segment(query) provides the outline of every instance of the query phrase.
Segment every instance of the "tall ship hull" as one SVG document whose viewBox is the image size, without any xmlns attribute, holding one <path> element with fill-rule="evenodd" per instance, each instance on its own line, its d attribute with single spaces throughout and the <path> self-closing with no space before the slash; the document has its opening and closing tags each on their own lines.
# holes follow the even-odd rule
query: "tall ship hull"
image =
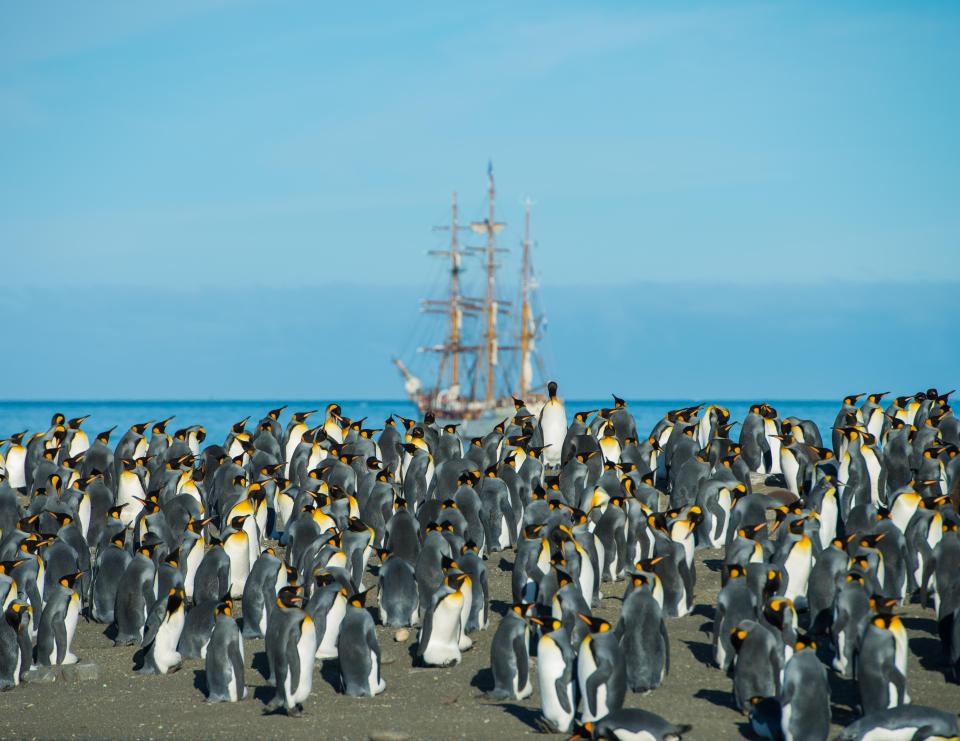
<svg viewBox="0 0 960 741">
<path fill-rule="evenodd" d="M 431 412 L 439 419 L 452 422 L 510 417 L 523 406 L 536 415 L 545 403 L 545 371 L 537 346 L 545 326 L 545 316 L 536 310 L 536 282 L 531 258 L 530 221 L 532 202 L 526 200 L 518 286 L 519 299 L 515 302 L 502 300 L 498 291 L 498 256 L 509 251 L 497 245 L 497 237 L 507 225 L 496 220 L 496 193 L 492 165 L 488 169 L 487 210 L 484 220 L 461 225 L 459 221 L 457 194 L 453 194 L 450 224 L 435 229 L 450 232 L 448 249 L 434 250 L 428 254 L 445 258 L 448 272 L 448 295 L 443 298 L 422 301 L 422 313 L 444 316 L 444 332 L 436 344 L 417 348 L 417 356 L 432 356 L 436 362 L 422 374 L 430 373 L 435 379 L 427 384 L 400 358 L 394 358 L 394 363 L 404 378 L 406 395 L 422 413 Z M 464 280 L 470 258 L 480 270 L 482 281 Z M 483 244 L 461 246 L 460 239 L 462 231 L 482 238 Z"/>
</svg>

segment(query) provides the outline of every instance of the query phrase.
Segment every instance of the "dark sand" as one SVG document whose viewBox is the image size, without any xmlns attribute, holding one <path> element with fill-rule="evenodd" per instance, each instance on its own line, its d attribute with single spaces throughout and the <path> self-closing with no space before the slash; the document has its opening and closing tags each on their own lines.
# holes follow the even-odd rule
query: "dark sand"
<svg viewBox="0 0 960 741">
<path fill-rule="evenodd" d="M 0 695 L 0 735 L 4 738 L 242 738 L 277 737 L 321 739 L 365 739 L 379 731 L 401 732 L 413 739 L 465 739 L 533 737 L 538 705 L 536 694 L 524 702 L 488 702 L 481 693 L 490 686 L 489 645 L 499 617 L 494 615 L 491 628 L 474 636 L 475 646 L 459 666 L 447 669 L 413 668 L 411 656 L 416 631 L 405 644 L 393 641 L 394 630 L 379 629 L 387 691 L 379 697 L 367 700 L 348 698 L 335 692 L 336 662 L 317 663 L 313 692 L 300 718 L 263 714 L 263 700 L 270 695 L 264 678 L 266 664 L 262 641 L 247 641 L 247 681 L 252 697 L 238 704 L 207 704 L 200 689 L 203 682 L 202 661 L 188 661 L 178 673 L 161 677 L 142 677 L 132 672 L 134 648 L 113 648 L 100 624 L 80 623 L 74 649 L 82 661 L 99 665 L 99 680 L 26 685 Z M 710 654 L 708 633 L 719 583 L 719 551 L 698 552 L 695 614 L 668 622 L 671 645 L 671 671 L 663 686 L 647 696 L 629 695 L 626 704 L 654 711 L 673 721 L 694 724 L 690 738 L 720 739 L 750 736 L 749 723 L 731 706 L 731 681 L 708 663 Z M 947 682 L 938 664 L 941 651 L 930 609 L 922 610 L 915 603 L 904 610 L 910 637 L 909 692 L 915 702 L 960 711 L 960 686 Z M 497 554 L 488 562 L 493 610 L 501 615 L 509 601 L 511 553 Z M 831 676 L 836 728 L 854 719 L 850 706 L 857 701 L 854 683 Z M 617 616 L 624 584 L 604 585 L 605 598 L 597 613 L 611 620 Z"/>
</svg>

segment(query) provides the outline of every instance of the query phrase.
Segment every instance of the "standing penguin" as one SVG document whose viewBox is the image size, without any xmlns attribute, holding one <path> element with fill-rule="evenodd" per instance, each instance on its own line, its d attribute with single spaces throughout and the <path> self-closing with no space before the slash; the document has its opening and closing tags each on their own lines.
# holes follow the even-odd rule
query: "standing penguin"
<svg viewBox="0 0 960 741">
<path fill-rule="evenodd" d="M 117 591 L 121 577 L 129 564 L 131 557 L 125 548 L 125 530 L 113 535 L 111 541 L 98 549 L 93 575 L 90 602 L 90 616 L 97 622 L 109 624 L 113 622 Z"/>
<path fill-rule="evenodd" d="M 441 666 L 449 666 L 459 663 L 462 657 L 460 646 L 462 611 L 464 596 L 460 589 L 456 589 L 444 582 L 435 591 L 425 609 L 418 639 L 417 656 L 424 665 Z"/>
<path fill-rule="evenodd" d="M 244 654 L 243 643 L 236 621 L 232 615 L 232 606 L 227 603 L 219 603 L 216 608 L 216 616 L 214 629 L 207 647 L 205 663 L 208 702 L 234 702 L 244 699 L 247 693 L 244 683 Z"/>
<path fill-rule="evenodd" d="M 378 603 L 380 620 L 383 625 L 393 627 L 405 627 L 415 625 L 419 622 L 419 604 L 417 583 L 414 568 L 406 559 L 387 551 L 381 551 L 381 564 L 378 577 Z"/>
<path fill-rule="evenodd" d="M 580 614 L 580 619 L 589 625 L 590 632 L 581 643 L 578 656 L 578 681 L 580 692 L 580 722 L 596 721 L 621 708 L 625 699 L 626 687 L 626 672 L 625 659 L 616 634 L 606 620 Z"/>
<path fill-rule="evenodd" d="M 563 402 L 557 396 L 557 383 L 551 380 L 547 386 L 549 398 L 540 411 L 539 420 L 540 428 L 542 433 L 544 450 L 543 459 L 544 466 L 551 469 L 560 467 L 562 450 L 567 431 L 567 420 Z"/>
<path fill-rule="evenodd" d="M 491 665 L 495 688 L 486 694 L 491 699 L 503 700 L 510 699 L 522 700 L 531 695 L 533 690 L 530 680 L 528 647 L 529 643 L 529 626 L 527 615 L 533 605 L 517 603 L 503 617 L 494 635 L 491 645 Z"/>
<path fill-rule="evenodd" d="M 148 610 L 157 598 L 155 591 L 156 566 L 153 560 L 154 546 L 144 545 L 136 553 L 124 571 L 117 588 L 114 618 L 118 630 L 114 645 L 131 645 L 139 642 L 142 638 Z"/>
<path fill-rule="evenodd" d="M 569 637 L 560 620 L 551 617 L 544 621 L 539 621 L 541 628 L 541 636 L 537 644 L 537 674 L 542 717 L 538 721 L 538 725 L 545 733 L 565 733 L 571 729 L 576 711 L 574 674 L 576 663 L 576 652 L 570 642 Z M 538 618 L 531 618 L 536 622 Z"/>
<path fill-rule="evenodd" d="M 911 702 L 906 690 L 907 654 L 907 636 L 903 625 L 898 616 L 891 614 L 878 614 L 873 617 L 864 630 L 856 657 L 856 671 L 861 707 L 864 715 Z"/>
<path fill-rule="evenodd" d="M 342 691 L 350 697 L 372 697 L 385 691 L 386 684 L 381 673 L 381 653 L 373 619 L 364 606 L 366 592 L 359 592 L 350 598 L 345 615 L 341 624 L 337 644 L 339 671 Z"/>
<path fill-rule="evenodd" d="M 81 599 L 76 590 L 76 582 L 84 572 L 77 572 L 60 578 L 57 584 L 45 590 L 45 604 L 42 611 L 37 639 L 37 660 L 39 664 L 49 666 L 60 664 L 77 664 L 78 658 L 70 651 L 81 609 Z"/>
<path fill-rule="evenodd" d="M 785 741 L 824 741 L 828 738 L 831 720 L 830 691 L 825 668 L 816 655 L 816 644 L 802 638 L 795 643 L 793 656 L 786 663 L 780 700 L 781 706 L 781 726 Z"/>
<path fill-rule="evenodd" d="M 625 660 L 627 684 L 633 692 L 646 693 L 660 686 L 669 671 L 669 644 L 666 627 L 660 607 L 648 586 L 645 578 L 634 577 L 634 590 L 624 600 L 617 631 Z"/>
<path fill-rule="evenodd" d="M 183 659 L 177 649 L 185 620 L 185 594 L 182 588 L 171 588 L 165 598 L 158 599 L 151 612 L 146 624 L 142 643 L 143 649 L 143 665 L 138 671 L 144 674 L 165 674 L 178 670 Z"/>
<path fill-rule="evenodd" d="M 272 712 L 284 706 L 288 715 L 299 716 L 303 709 L 302 703 L 307 699 L 312 688 L 312 681 L 317 641 L 315 628 L 309 615 L 301 609 L 303 599 L 300 594 L 302 586 L 288 586 L 281 589 L 277 598 L 277 608 L 269 616 L 265 644 L 271 679 L 276 689 L 273 699 L 268 703 L 267 709 Z"/>
<path fill-rule="evenodd" d="M 0 620 L 0 691 L 19 686 L 21 677 L 30 663 L 30 645 L 28 628 L 31 607 L 25 602 L 13 601 L 5 610 Z"/>
</svg>

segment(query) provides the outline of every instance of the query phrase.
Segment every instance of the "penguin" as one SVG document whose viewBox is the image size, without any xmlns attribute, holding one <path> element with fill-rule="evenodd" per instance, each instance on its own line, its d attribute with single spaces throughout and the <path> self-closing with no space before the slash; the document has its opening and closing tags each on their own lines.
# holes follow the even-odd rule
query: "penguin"
<svg viewBox="0 0 960 741">
<path fill-rule="evenodd" d="M 425 666 L 448 666 L 458 664 L 462 657 L 460 646 L 462 613 L 464 596 L 459 588 L 455 588 L 443 582 L 435 591 L 426 607 L 418 637 L 417 658 Z"/>
<path fill-rule="evenodd" d="M 275 603 L 276 595 L 280 588 L 287 585 L 287 568 L 277 556 L 272 548 L 267 548 L 261 554 L 253 566 L 245 583 L 242 598 L 243 634 L 244 638 L 262 638 L 265 633 L 269 613 Z"/>
<path fill-rule="evenodd" d="M 193 581 L 193 600 L 195 604 L 206 601 L 216 602 L 229 595 L 231 590 L 231 562 L 221 543 L 218 539 L 211 538 L 209 545 L 196 569 Z M 202 548 L 202 540 L 193 549 Z M 185 591 L 187 585 L 185 579 Z"/>
<path fill-rule="evenodd" d="M 141 642 L 143 631 L 149 609 L 157 598 L 155 591 L 156 566 L 154 560 L 154 546 L 144 544 L 135 554 L 124 571 L 117 586 L 116 601 L 114 612 L 114 620 L 117 626 L 117 634 L 113 645 L 130 645 Z"/>
<path fill-rule="evenodd" d="M 311 616 L 316 634 L 316 644 L 315 657 L 321 659 L 338 658 L 338 641 L 343 619 L 347 611 L 348 604 L 347 600 L 348 592 L 329 571 L 321 571 L 315 575 L 315 585 L 309 601 L 304 609 Z"/>
<path fill-rule="evenodd" d="M 31 608 L 26 602 L 14 601 L 6 607 L 0 622 L 0 691 L 19 686 L 21 678 L 30 664 L 30 652 L 31 648 L 28 632 L 29 617 Z"/>
<path fill-rule="evenodd" d="M 929 707 L 909 704 L 876 711 L 855 721 L 842 730 L 837 737 L 838 741 L 870 741 L 874 739 L 953 739 L 960 736 L 956 714 Z"/>
<path fill-rule="evenodd" d="M 179 644 L 185 621 L 185 594 L 182 588 L 171 588 L 165 598 L 160 598 L 153 607 L 146 623 L 142 644 L 143 656 L 143 663 L 138 672 L 144 674 L 166 674 L 177 671 L 180 667 L 182 658 L 177 649 Z"/>
<path fill-rule="evenodd" d="M 491 667 L 494 680 L 494 688 L 486 694 L 488 698 L 499 700 L 513 699 L 521 700 L 530 696 L 534 690 L 530 678 L 530 673 L 528 648 L 530 635 L 528 615 L 532 605 L 517 602 L 503 617 L 493 637 L 491 644 Z"/>
<path fill-rule="evenodd" d="M 242 599 L 245 584 L 250 572 L 251 566 L 250 537 L 244 526 L 248 519 L 248 515 L 234 516 L 230 521 L 230 527 L 223 535 L 222 547 L 230 562 L 230 596 L 235 599 Z"/>
<path fill-rule="evenodd" d="M 7 441 L 9 445 L 5 458 L 5 469 L 8 482 L 11 487 L 24 493 L 27 487 L 26 478 L 26 447 L 22 444 L 27 431 L 24 431 L 10 436 Z"/>
<path fill-rule="evenodd" d="M 834 601 L 831 631 L 834 652 L 833 667 L 841 676 L 848 677 L 852 676 L 854 665 L 854 659 L 862 632 L 870 618 L 870 599 L 864 576 L 853 571 L 847 573 L 837 593 Z"/>
<path fill-rule="evenodd" d="M 748 582 L 746 568 L 738 565 L 726 566 L 727 580 L 719 592 L 714 616 L 712 644 L 714 661 L 719 668 L 726 672 L 731 670 L 736 656 L 730 636 L 732 632 L 742 621 L 754 618 L 758 611 L 757 599 Z"/>
<path fill-rule="evenodd" d="M 816 645 L 812 640 L 802 639 L 795 642 L 793 654 L 785 665 L 780 699 L 781 707 L 780 725 L 785 741 L 826 741 L 829 735 L 831 719 L 830 690 L 825 667 L 816 656 Z"/>
<path fill-rule="evenodd" d="M 670 657 L 667 630 L 660 607 L 646 583 L 645 579 L 634 577 L 634 590 L 625 598 L 616 630 L 626 663 L 626 684 L 632 691 L 646 694 L 661 685 L 669 671 Z"/>
<path fill-rule="evenodd" d="M 380 551 L 381 561 L 378 577 L 378 607 L 381 624 L 391 627 L 407 627 L 415 625 L 419 622 L 419 595 L 414 567 L 407 560 L 386 550 Z"/>
<path fill-rule="evenodd" d="M 247 692 L 244 682 L 244 654 L 243 641 L 235 619 L 232 615 L 232 604 L 228 602 L 218 603 L 215 609 L 215 624 L 206 650 L 205 663 L 205 672 L 208 702 L 236 702 L 246 698 Z"/>
<path fill-rule="evenodd" d="M 373 619 L 365 607 L 366 592 L 360 592 L 350 597 L 345 615 L 341 624 L 337 643 L 338 661 L 341 689 L 346 695 L 354 697 L 373 697 L 383 692 L 387 686 L 381 672 L 381 653 Z"/>
<path fill-rule="evenodd" d="M 72 653 L 71 648 L 81 610 L 81 599 L 76 589 L 76 582 L 82 575 L 82 571 L 60 577 L 57 585 L 45 591 L 45 603 L 42 611 L 37 639 L 36 654 L 38 663 L 46 666 L 75 664 L 79 659 Z"/>
<path fill-rule="evenodd" d="M 557 396 L 558 385 L 554 380 L 547 383 L 548 399 L 540 411 L 539 418 L 539 425 L 543 439 L 544 453 L 543 464 L 549 469 L 558 469 L 561 463 L 561 456 L 565 438 L 567 434 L 567 419 L 564 404 Z"/>
<path fill-rule="evenodd" d="M 537 644 L 537 677 L 539 692 L 541 715 L 537 722 L 540 729 L 548 733 L 565 733 L 571 730 L 576 712 L 574 675 L 576 666 L 576 652 L 571 644 L 570 639 L 561 621 L 555 618 L 540 619 L 532 616 L 531 621 L 539 625 L 541 634 Z"/>
<path fill-rule="evenodd" d="M 233 601 L 227 598 L 221 602 L 209 600 L 195 604 L 186 615 L 177 650 L 186 659 L 201 659 L 205 658 L 216 622 L 216 611 L 219 606 L 223 605 L 230 608 L 232 615 Z"/>
<path fill-rule="evenodd" d="M 311 618 L 301 607 L 303 600 L 301 586 L 288 586 L 281 589 L 277 598 L 277 608 L 269 616 L 265 644 L 271 680 L 276 689 L 274 696 L 266 706 L 269 713 L 284 707 L 288 715 L 296 717 L 302 713 L 303 705 L 311 691 L 317 641 L 316 632 Z"/>
<path fill-rule="evenodd" d="M 731 642 L 737 654 L 733 672 L 733 694 L 736 707 L 746 713 L 750 706 L 750 697 L 774 697 L 779 695 L 783 662 L 783 647 L 780 638 L 753 620 L 744 620 L 731 631 Z"/>
<path fill-rule="evenodd" d="M 580 614 L 580 618 L 589 626 L 590 632 L 581 642 L 578 655 L 577 674 L 580 693 L 580 723 L 596 721 L 621 708 L 624 702 L 626 690 L 626 670 L 625 659 L 616 634 L 607 620 Z"/>
<path fill-rule="evenodd" d="M 100 547 L 95 561 L 90 599 L 90 617 L 96 622 L 108 624 L 113 623 L 117 591 L 121 578 L 132 557 L 125 547 L 125 530 L 113 536 L 110 542 Z"/>
<path fill-rule="evenodd" d="M 607 739 L 615 741 L 680 741 L 693 727 L 688 724 L 674 724 L 651 712 L 635 708 L 621 708 L 609 714 L 596 722 L 586 722 L 570 740 L 583 738 L 596 739 Z"/>
<path fill-rule="evenodd" d="M 911 702 L 906 690 L 907 656 L 907 638 L 904 626 L 897 615 L 881 613 L 873 616 L 863 631 L 855 659 L 856 675 L 861 707 L 864 715 Z"/>
</svg>

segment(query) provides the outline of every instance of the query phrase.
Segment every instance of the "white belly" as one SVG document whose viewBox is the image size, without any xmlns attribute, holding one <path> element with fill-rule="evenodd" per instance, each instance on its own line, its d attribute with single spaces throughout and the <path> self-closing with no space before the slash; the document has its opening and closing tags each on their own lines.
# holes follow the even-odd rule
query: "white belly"
<svg viewBox="0 0 960 741">
<path fill-rule="evenodd" d="M 459 646 L 460 624 L 461 617 L 460 608 L 461 599 L 456 599 L 451 595 L 441 601 L 433 613 L 432 628 L 428 643 L 422 654 L 424 662 L 429 665 L 444 666 L 457 663 L 461 660 L 462 656 Z"/>
<path fill-rule="evenodd" d="M 386 684 L 384 680 L 379 675 L 379 663 L 375 652 L 371 650 L 370 655 L 371 670 L 368 679 L 368 684 L 371 695 L 375 695 L 379 694 L 385 690 Z"/>
<path fill-rule="evenodd" d="M 180 609 L 165 618 L 158 631 L 154 643 L 154 661 L 160 672 L 166 674 L 171 669 L 179 665 L 182 659 L 177 649 L 185 618 L 184 609 Z"/>
<path fill-rule="evenodd" d="M 64 618 L 66 637 L 66 643 L 64 655 L 63 664 L 72 664 L 77 663 L 78 659 L 71 651 L 72 644 L 76 629 L 80 612 L 80 599 L 75 591 L 71 596 Z"/>
<path fill-rule="evenodd" d="M 135 473 L 128 471 L 122 471 L 120 478 L 117 496 L 117 506 L 125 505 L 120 512 L 120 521 L 129 529 L 143 508 L 143 504 L 137 499 L 145 499 L 145 493 L 140 479 Z"/>
<path fill-rule="evenodd" d="M 297 648 L 300 664 L 300 674 L 297 690 L 291 694 L 288 688 L 288 705 L 291 705 L 304 702 L 309 695 L 312 688 L 312 680 L 314 665 L 314 658 L 316 651 L 316 633 L 311 619 L 307 618 L 304 623 L 301 636 L 297 644 Z"/>
<path fill-rule="evenodd" d="M 335 658 L 339 655 L 337 645 L 341 624 L 346 612 L 346 600 L 338 594 L 327 614 L 324 633 L 315 653 L 317 658 Z"/>
<path fill-rule="evenodd" d="M 25 471 L 25 465 L 26 449 L 22 446 L 12 446 L 8 453 L 6 459 L 6 467 L 9 485 L 14 488 L 26 488 Z"/>
</svg>

